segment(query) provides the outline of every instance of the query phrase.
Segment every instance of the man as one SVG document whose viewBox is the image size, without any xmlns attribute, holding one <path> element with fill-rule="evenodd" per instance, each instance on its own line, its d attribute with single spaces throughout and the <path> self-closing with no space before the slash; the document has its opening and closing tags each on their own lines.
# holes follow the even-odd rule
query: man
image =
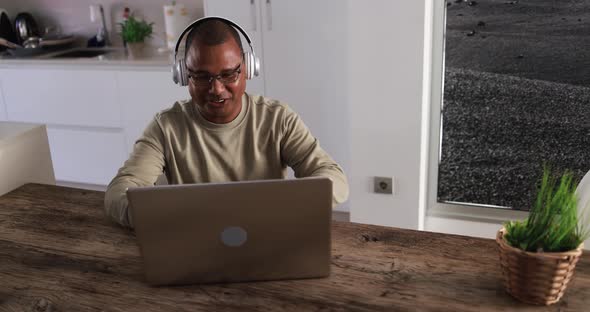
<svg viewBox="0 0 590 312">
<path fill-rule="evenodd" d="M 296 177 L 321 176 L 329 177 L 333 183 L 333 206 L 346 200 L 348 196 L 348 184 L 342 169 L 322 148 L 298 116 L 283 103 L 263 97 L 245 93 L 246 81 L 242 45 L 236 29 L 220 20 L 208 20 L 196 25 L 189 33 L 186 40 L 186 66 L 188 71 L 190 100 L 176 103 L 170 108 L 158 113 L 135 144 L 133 152 L 108 187 L 105 198 L 105 208 L 107 215 L 123 226 L 134 227 L 129 213 L 126 191 L 128 187 L 153 185 L 159 176 L 164 172 L 170 184 L 198 183 L 286 178 L 286 165 L 293 169 Z"/>
</svg>

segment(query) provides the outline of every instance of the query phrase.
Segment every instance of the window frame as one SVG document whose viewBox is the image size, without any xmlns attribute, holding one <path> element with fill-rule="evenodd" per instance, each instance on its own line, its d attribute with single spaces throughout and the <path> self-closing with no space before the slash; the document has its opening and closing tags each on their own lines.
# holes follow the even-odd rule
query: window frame
<svg viewBox="0 0 590 312">
<path fill-rule="evenodd" d="M 438 166 L 440 154 L 442 130 L 442 111 L 444 87 L 444 76 L 446 21 L 446 13 L 447 1 L 435 0 L 429 0 L 431 12 L 428 12 L 428 3 L 426 15 L 432 22 L 430 28 L 431 32 L 424 44 L 431 45 L 424 48 L 430 49 L 430 64 L 425 64 L 430 70 L 428 79 L 424 81 L 430 85 L 425 86 L 428 106 L 425 121 L 428 125 L 422 128 L 426 135 L 422 139 L 428 143 L 425 148 L 427 157 L 425 166 L 426 178 L 426 216 L 495 223 L 501 223 L 508 220 L 523 219 L 529 215 L 527 211 L 514 210 L 509 208 L 490 205 L 462 203 L 443 203 L 437 201 L 438 181 Z"/>
</svg>

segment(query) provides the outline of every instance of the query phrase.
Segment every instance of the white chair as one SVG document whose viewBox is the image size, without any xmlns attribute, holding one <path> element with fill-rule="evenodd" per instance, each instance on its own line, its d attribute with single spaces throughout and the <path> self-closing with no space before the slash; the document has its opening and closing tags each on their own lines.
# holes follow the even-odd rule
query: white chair
<svg viewBox="0 0 590 312">
<path fill-rule="evenodd" d="M 0 196 L 17 188 L 27 183 L 56 184 L 49 146 L 46 128 L 44 125 L 40 125 L 10 122 L 0 122 Z"/>
<path fill-rule="evenodd" d="M 578 185 L 576 190 L 578 197 L 578 201 L 579 217 L 582 219 L 580 220 L 590 227 L 590 172 L 589 170 L 582 179 Z M 590 238 L 585 241 L 584 246 L 584 250 L 590 250 Z"/>
</svg>

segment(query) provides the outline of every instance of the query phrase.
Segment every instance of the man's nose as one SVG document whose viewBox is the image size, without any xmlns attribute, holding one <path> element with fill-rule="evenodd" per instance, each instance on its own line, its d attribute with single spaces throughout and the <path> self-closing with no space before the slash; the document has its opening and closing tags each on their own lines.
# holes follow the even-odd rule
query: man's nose
<svg viewBox="0 0 590 312">
<path fill-rule="evenodd" d="M 219 79 L 213 78 L 213 81 L 211 82 L 210 91 L 213 93 L 218 94 L 224 91 L 225 89 L 225 85 L 218 80 Z"/>
</svg>

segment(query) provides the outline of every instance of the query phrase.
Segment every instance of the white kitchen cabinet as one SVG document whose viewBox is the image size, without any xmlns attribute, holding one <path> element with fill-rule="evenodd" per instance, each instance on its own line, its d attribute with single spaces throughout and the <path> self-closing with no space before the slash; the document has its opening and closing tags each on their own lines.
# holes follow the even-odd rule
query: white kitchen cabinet
<svg viewBox="0 0 590 312">
<path fill-rule="evenodd" d="M 107 185 L 115 175 L 118 170 L 126 159 L 125 146 L 125 137 L 122 130 L 100 131 L 93 129 L 57 127 L 48 127 L 48 135 L 51 154 L 56 179 L 62 181 L 100 185 Z"/>
<path fill-rule="evenodd" d="M 204 0 L 205 16 L 216 15 L 230 18 L 248 31 L 256 40 L 263 69 L 262 76 L 265 88 L 262 94 L 285 102 L 298 113 L 323 146 L 346 170 L 350 169 L 350 112 L 347 94 L 349 77 L 348 66 L 348 17 L 347 2 L 339 0 Z"/>
<path fill-rule="evenodd" d="M 7 119 L 11 121 L 19 121 L 49 124 L 80 126 L 108 127 L 112 128 L 121 127 L 121 114 L 117 97 L 117 86 L 114 72 L 101 70 L 54 69 L 20 68 L 16 69 L 2 69 L 0 73 L 5 100 Z"/>
<path fill-rule="evenodd" d="M 0 69 L 0 81 L 2 88 L 7 120 L 18 122 L 33 122 L 47 125 L 47 132 L 56 180 L 62 181 L 103 185 L 108 184 L 125 159 L 125 136 L 121 127 L 121 109 L 119 103 L 115 71 L 73 68 L 66 69 L 53 67 L 22 67 Z"/>
<path fill-rule="evenodd" d="M 157 112 L 171 107 L 177 101 L 189 99 L 190 95 L 188 91 L 188 87 L 181 87 L 173 83 L 169 69 L 164 71 L 125 71 L 117 72 L 117 77 L 119 84 L 120 101 L 122 110 L 122 115 L 126 139 L 127 152 L 131 152 L 136 141 Z"/>
<path fill-rule="evenodd" d="M 24 68 L 9 67 L 0 69 L 0 112 L 8 112 L 6 117 L 8 121 L 46 123 L 51 155 L 56 179 L 61 182 L 91 184 L 104 186 L 108 184 L 125 161 L 136 139 L 156 113 L 172 105 L 175 101 L 190 98 L 186 87 L 179 87 L 172 82 L 169 66 L 160 66 L 156 68 L 128 67 L 128 70 L 115 70 L 111 68 L 68 66 L 64 69 L 53 66 L 28 66 Z"/>
<path fill-rule="evenodd" d="M 2 86 L 2 82 L 0 79 L 0 121 L 5 121 L 7 120 L 6 115 L 6 107 L 4 101 L 3 90 Z"/>
<path fill-rule="evenodd" d="M 260 0 L 207 0 L 203 3 L 206 16 L 220 16 L 231 20 L 243 28 L 250 38 L 256 55 L 262 60 L 263 56 L 262 34 L 260 14 Z M 265 94 L 265 81 L 263 78 L 265 69 L 262 65 L 260 76 L 247 81 L 247 92 L 254 94 Z M 241 39 L 244 51 L 249 51 L 249 46 L 245 39 Z"/>
</svg>

